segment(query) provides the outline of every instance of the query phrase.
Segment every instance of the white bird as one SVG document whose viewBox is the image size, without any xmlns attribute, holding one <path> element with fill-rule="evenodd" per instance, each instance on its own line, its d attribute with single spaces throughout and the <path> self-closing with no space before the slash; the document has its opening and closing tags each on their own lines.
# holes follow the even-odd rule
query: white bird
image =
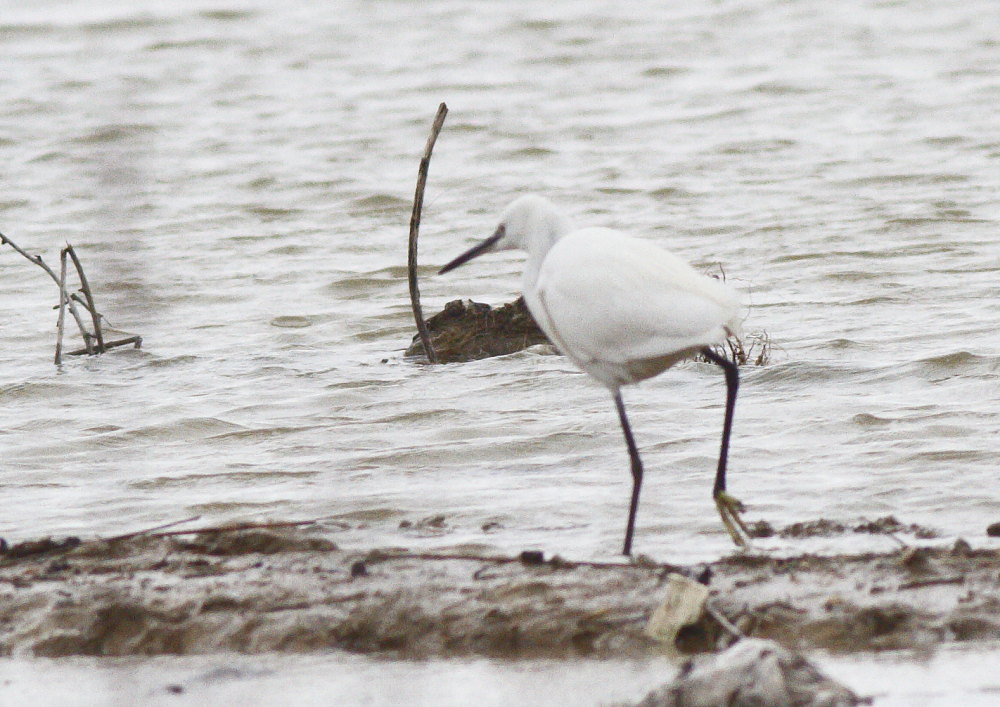
<svg viewBox="0 0 1000 707">
<path fill-rule="evenodd" d="M 630 455 L 633 484 L 623 554 L 630 555 L 643 469 L 621 396 L 621 387 L 655 376 L 678 362 L 699 353 L 724 369 L 727 386 L 726 408 L 713 497 L 725 527 L 737 545 L 746 546 L 749 533 L 739 515 L 743 505 L 726 492 L 726 466 L 738 381 L 738 367 L 709 348 L 739 330 L 739 299 L 725 283 L 699 273 L 681 259 L 649 243 L 608 228 L 595 227 L 576 229 L 546 198 L 527 194 L 508 205 L 493 236 L 449 262 L 438 272 L 445 273 L 484 253 L 517 248 L 527 252 L 522 288 L 529 311 L 553 344 L 582 370 L 608 387 L 613 397 Z"/>
</svg>

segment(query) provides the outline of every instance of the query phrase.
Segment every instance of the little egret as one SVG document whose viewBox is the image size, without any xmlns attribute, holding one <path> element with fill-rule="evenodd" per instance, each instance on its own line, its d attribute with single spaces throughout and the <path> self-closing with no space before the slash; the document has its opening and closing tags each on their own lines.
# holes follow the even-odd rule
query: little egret
<svg viewBox="0 0 1000 707">
<path fill-rule="evenodd" d="M 509 204 L 492 236 L 448 263 L 438 272 L 445 273 L 484 253 L 517 248 L 527 252 L 522 288 L 529 311 L 553 344 L 582 370 L 608 387 L 613 397 L 630 456 L 633 482 L 623 553 L 630 555 L 643 472 L 643 467 L 621 397 L 621 387 L 657 375 L 678 362 L 699 353 L 723 369 L 727 386 L 726 408 L 713 496 L 724 525 L 736 544 L 745 547 L 749 533 L 739 514 L 743 505 L 726 492 L 726 464 L 738 383 L 737 365 L 712 351 L 711 345 L 722 342 L 739 327 L 739 300 L 725 283 L 698 273 L 681 259 L 649 243 L 611 229 L 595 227 L 574 230 L 569 220 L 542 196 L 526 195 Z"/>
</svg>

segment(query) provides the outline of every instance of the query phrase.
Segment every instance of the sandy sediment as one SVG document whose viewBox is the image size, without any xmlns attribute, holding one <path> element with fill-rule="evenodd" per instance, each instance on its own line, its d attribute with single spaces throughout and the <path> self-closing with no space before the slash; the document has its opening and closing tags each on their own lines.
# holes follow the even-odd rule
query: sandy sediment
<svg viewBox="0 0 1000 707">
<path fill-rule="evenodd" d="M 406 658 L 441 656 L 544 657 L 640 657 L 663 649 L 643 633 L 647 620 L 664 595 L 668 573 L 679 571 L 709 582 L 711 607 L 750 636 L 773 639 L 789 648 L 858 651 L 932 646 L 945 641 L 983 641 L 1000 639 L 1000 550 L 974 550 L 961 540 L 952 547 L 902 547 L 896 552 L 858 555 L 774 557 L 740 553 L 708 565 L 687 568 L 651 563 L 573 563 L 529 553 L 522 557 L 452 556 L 375 550 L 363 553 L 338 549 L 317 525 L 310 529 L 270 528 L 182 535 L 139 535 L 115 541 L 58 542 L 8 548 L 0 560 L 0 653 L 45 656 L 191 654 L 215 652 L 307 652 L 333 649 Z M 705 619 L 681 632 L 677 647 L 684 651 L 712 650 L 723 632 L 713 619 Z"/>
</svg>

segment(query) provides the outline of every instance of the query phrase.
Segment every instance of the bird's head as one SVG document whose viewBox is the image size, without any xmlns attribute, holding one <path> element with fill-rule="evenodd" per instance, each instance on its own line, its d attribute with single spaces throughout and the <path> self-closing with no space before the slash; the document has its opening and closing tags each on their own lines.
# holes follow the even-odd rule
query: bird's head
<svg viewBox="0 0 1000 707">
<path fill-rule="evenodd" d="M 493 234 L 488 238 L 451 261 L 440 270 L 439 274 L 447 272 L 484 253 L 512 249 L 521 249 L 536 257 L 542 257 L 554 243 L 571 228 L 568 219 L 558 211 L 552 203 L 543 197 L 535 195 L 525 195 L 515 200 L 504 210 L 499 224 Z"/>
</svg>

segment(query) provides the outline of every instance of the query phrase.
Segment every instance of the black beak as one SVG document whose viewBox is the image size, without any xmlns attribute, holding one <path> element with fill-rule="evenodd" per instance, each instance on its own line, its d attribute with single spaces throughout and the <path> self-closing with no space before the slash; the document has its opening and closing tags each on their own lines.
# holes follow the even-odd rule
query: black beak
<svg viewBox="0 0 1000 707">
<path fill-rule="evenodd" d="M 505 234 L 504 226 L 500 225 L 492 236 L 457 257 L 440 269 L 438 274 L 443 274 L 452 270 L 480 255 L 490 250 Z"/>
</svg>

